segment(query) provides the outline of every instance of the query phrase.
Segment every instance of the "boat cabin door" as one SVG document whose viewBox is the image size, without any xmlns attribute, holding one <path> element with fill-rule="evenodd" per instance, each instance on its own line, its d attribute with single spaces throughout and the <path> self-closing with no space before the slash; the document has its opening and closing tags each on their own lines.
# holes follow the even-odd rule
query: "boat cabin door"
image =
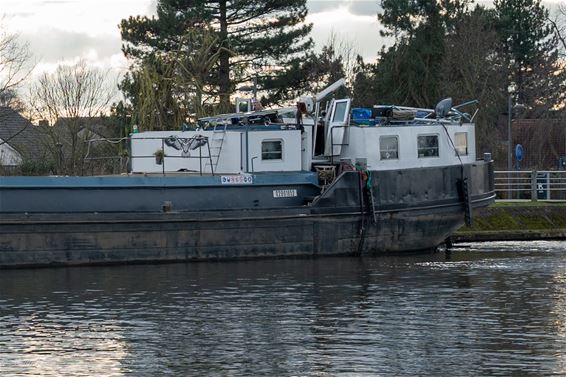
<svg viewBox="0 0 566 377">
<path fill-rule="evenodd" d="M 339 156 L 342 148 L 346 141 L 346 128 L 348 125 L 351 103 L 351 99 L 342 99 L 338 100 L 334 100 L 331 107 L 329 120 L 327 125 L 325 151 L 325 155 L 329 157 L 334 156 Z"/>
</svg>

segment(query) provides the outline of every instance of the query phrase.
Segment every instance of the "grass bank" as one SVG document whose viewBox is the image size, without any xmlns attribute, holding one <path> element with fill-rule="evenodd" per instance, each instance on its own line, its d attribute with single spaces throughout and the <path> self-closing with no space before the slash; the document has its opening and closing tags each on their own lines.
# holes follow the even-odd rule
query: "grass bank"
<svg viewBox="0 0 566 377">
<path fill-rule="evenodd" d="M 453 240 L 457 242 L 462 241 L 514 240 L 551 239 L 566 238 L 566 202 L 518 202 L 511 201 L 497 203 L 474 213 L 473 225 L 469 227 L 464 226 L 454 235 Z"/>
</svg>

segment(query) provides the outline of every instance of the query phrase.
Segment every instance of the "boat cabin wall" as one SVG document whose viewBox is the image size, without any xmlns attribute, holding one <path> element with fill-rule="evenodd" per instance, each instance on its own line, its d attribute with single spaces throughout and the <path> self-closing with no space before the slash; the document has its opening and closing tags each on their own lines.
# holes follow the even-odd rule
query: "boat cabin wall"
<svg viewBox="0 0 566 377">
<path fill-rule="evenodd" d="M 300 171 L 305 166 L 310 166 L 310 150 L 305 152 L 305 145 L 310 144 L 309 132 L 292 129 L 278 129 L 274 127 L 255 127 L 247 129 L 243 127 L 236 130 L 208 131 L 162 131 L 146 132 L 132 135 L 131 144 L 131 172 L 136 173 L 162 173 L 183 171 L 207 174 L 213 173 L 226 174 L 236 174 L 258 172 Z M 307 161 L 303 156 L 307 154 Z"/>
<path fill-rule="evenodd" d="M 476 160 L 475 129 L 473 124 L 455 124 L 446 125 L 447 134 L 444 127 L 438 124 L 430 125 L 361 127 L 355 126 L 348 127 L 348 145 L 344 146 L 340 158 L 354 161 L 358 159 L 366 159 L 368 168 L 378 170 L 388 170 L 425 167 L 456 165 L 460 164 L 460 158 L 463 163 L 472 163 Z M 458 149 L 460 157 L 456 154 L 455 147 Z"/>
<path fill-rule="evenodd" d="M 131 172 L 136 173 L 156 173 L 184 171 L 210 173 L 211 169 L 211 164 L 215 167 L 215 171 L 220 169 L 227 172 L 240 172 L 240 158 L 227 159 L 222 161 L 213 158 L 217 149 L 222 143 L 222 153 L 239 155 L 240 147 L 240 133 L 223 133 L 211 131 L 153 131 L 131 135 Z M 208 139 L 208 143 L 203 143 L 203 137 Z"/>
<path fill-rule="evenodd" d="M 315 124 L 314 120 L 311 116 L 305 115 L 303 118 L 303 130 L 301 133 L 301 170 L 306 171 L 310 171 L 313 158 L 313 140 L 315 129 Z M 289 125 L 296 125 L 296 119 L 294 118 L 282 117 L 284 124 Z"/>
<path fill-rule="evenodd" d="M 292 171 L 298 171 L 302 170 L 301 148 L 302 150 L 301 133 L 299 130 L 288 130 L 286 131 L 254 131 L 248 133 L 248 152 L 249 160 L 248 171 L 253 173 L 258 172 Z"/>
</svg>

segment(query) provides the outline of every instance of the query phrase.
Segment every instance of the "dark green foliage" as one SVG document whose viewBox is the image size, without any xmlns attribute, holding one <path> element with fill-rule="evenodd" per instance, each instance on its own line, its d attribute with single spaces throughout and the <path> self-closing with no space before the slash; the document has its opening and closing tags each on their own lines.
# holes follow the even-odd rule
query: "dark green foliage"
<svg viewBox="0 0 566 377">
<path fill-rule="evenodd" d="M 457 22 L 462 15 L 467 11 L 467 7 L 471 0 L 444 0 L 440 1 L 432 0 L 381 0 L 382 13 L 378 15 L 380 21 L 386 29 L 381 33 L 385 35 L 406 36 L 412 36 L 424 32 L 431 27 L 434 29 L 450 30 Z"/>
<path fill-rule="evenodd" d="M 377 16 L 385 28 L 383 34 L 396 36 L 396 42 L 392 47 L 382 50 L 375 74 L 377 95 L 382 101 L 423 107 L 435 102 L 440 97 L 439 86 L 441 79 L 440 74 L 445 48 L 445 37 L 454 27 L 467 10 L 468 0 L 423 1 L 411 0 L 382 0 L 381 4 L 384 11 Z"/>
<path fill-rule="evenodd" d="M 129 105 L 125 104 L 124 101 L 120 101 L 117 103 L 112 104 L 111 109 L 111 116 L 110 114 L 111 121 L 119 130 L 118 134 L 120 138 L 127 137 L 132 131 L 132 122 L 131 115 L 132 111 Z"/>
<path fill-rule="evenodd" d="M 297 68 L 310 49 L 313 42 L 308 37 L 312 25 L 303 24 L 307 13 L 306 0 L 269 0 L 263 1 L 241 0 L 192 1 L 188 0 L 159 0 L 157 7 L 157 16 L 152 18 L 144 17 L 131 17 L 120 24 L 124 45 L 123 50 L 127 57 L 132 58 L 137 62 L 137 67 L 150 56 L 162 57 L 173 52 L 189 56 L 204 46 L 189 44 L 196 39 L 188 40 L 184 37 L 206 29 L 213 32 L 217 37 L 215 48 L 208 52 L 212 55 L 219 52 L 217 61 L 213 68 L 202 77 L 205 88 L 211 95 L 220 99 L 220 110 L 230 110 L 229 100 L 239 83 L 248 82 L 257 74 L 257 78 L 259 89 L 265 91 L 267 102 L 277 102 L 287 95 L 283 83 L 288 87 L 300 82 L 301 78 L 297 76 Z"/>
<path fill-rule="evenodd" d="M 498 32 L 502 41 L 502 46 L 506 53 L 510 55 L 516 66 L 526 70 L 534 64 L 535 64 L 540 55 L 556 50 L 557 44 L 550 24 L 548 21 L 548 10 L 542 5 L 540 0 L 495 0 L 494 4 L 497 17 Z"/>
<path fill-rule="evenodd" d="M 144 60 L 143 65 L 139 71 L 134 74 L 135 81 L 138 86 L 139 96 L 133 117 L 135 122 L 143 130 L 158 130 L 179 129 L 185 115 L 181 108 L 183 105 L 176 90 L 175 66 L 158 58 Z"/>
<path fill-rule="evenodd" d="M 354 69 L 354 79 L 352 84 L 353 90 L 353 107 L 365 107 L 370 108 L 376 104 L 378 88 L 377 87 L 375 78 L 377 65 L 373 64 L 365 63 L 362 57 L 358 55 L 356 61 L 356 65 Z"/>
<path fill-rule="evenodd" d="M 376 77 L 378 78 L 377 93 L 378 98 L 382 98 L 387 102 L 424 107 L 431 106 L 439 97 L 440 70 L 444 52 L 444 40 L 440 31 L 425 27 L 422 33 L 418 33 L 413 37 L 403 37 L 397 44 L 382 52 L 379 64 L 376 71 Z"/>
<path fill-rule="evenodd" d="M 497 18 L 494 11 L 479 6 L 463 16 L 452 32 L 445 36 L 445 48 L 441 71 L 440 94 L 444 96 L 451 96 L 455 103 L 462 103 L 469 100 L 475 99 L 480 102 L 480 111 L 475 120 L 478 151 L 490 151 L 497 160 L 505 159 L 505 155 L 498 155 L 500 145 L 496 125 L 499 116 L 505 108 L 507 99 L 506 90 L 507 80 L 505 64 L 505 60 L 500 53 L 500 41 L 496 29 Z"/>
<path fill-rule="evenodd" d="M 548 11 L 542 4 L 540 0 L 496 0 L 494 4 L 498 22 L 497 27 L 501 43 L 501 50 L 506 58 L 509 83 L 515 92 L 514 97 L 515 101 L 525 104 L 529 110 L 529 115 L 537 117 L 564 101 L 563 87 L 566 77 L 559 60 L 558 47 L 558 40 L 552 29 Z"/>
<path fill-rule="evenodd" d="M 48 160 L 37 161 L 28 160 L 24 160 L 17 168 L 16 170 L 12 172 L 14 175 L 31 176 L 42 176 L 52 174 L 55 170 L 55 165 L 52 161 Z M 2 174 L 10 175 L 8 173 L 3 171 Z"/>
<path fill-rule="evenodd" d="M 477 120 L 480 150 L 490 150 L 497 154 L 497 140 L 505 139 L 505 135 L 497 135 L 496 123 L 501 115 L 506 116 L 508 87 L 515 87 L 514 103 L 520 102 L 526 105 L 529 117 L 549 116 L 555 109 L 563 106 L 566 74 L 558 58 L 558 41 L 552 30 L 547 11 L 539 0 L 495 0 L 495 8 L 487 9 L 479 5 L 472 9 L 468 9 L 469 1 L 381 0 L 382 11 L 378 16 L 385 29 L 383 34 L 396 37 L 394 45 L 388 48 L 383 48 L 376 64 L 358 63 L 358 70 L 354 85 L 355 100 L 359 106 L 371 106 L 372 97 L 369 92 L 373 92 L 374 102 L 425 107 L 433 107 L 440 98 L 451 96 L 456 104 L 471 99 L 479 99 L 482 107 Z"/>
<path fill-rule="evenodd" d="M 304 75 L 308 80 L 309 87 L 308 89 L 314 93 L 321 90 L 340 79 L 345 77 L 346 75 L 344 67 L 344 57 L 336 50 L 336 46 L 331 43 L 322 48 L 321 52 L 317 54 L 311 54 L 303 66 Z"/>
</svg>

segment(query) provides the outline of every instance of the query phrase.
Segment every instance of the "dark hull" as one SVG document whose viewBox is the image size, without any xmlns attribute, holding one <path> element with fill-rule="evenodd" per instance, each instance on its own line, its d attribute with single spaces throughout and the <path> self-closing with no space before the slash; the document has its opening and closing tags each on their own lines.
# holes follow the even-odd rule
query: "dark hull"
<svg viewBox="0 0 566 377">
<path fill-rule="evenodd" d="M 264 209 L 260 208 L 244 208 L 206 211 L 159 212 L 41 213 L 3 213 L 0 222 L 0 267 L 182 261 L 294 256 L 305 256 L 395 252 L 433 249 L 464 223 L 464 199 L 456 186 L 462 171 L 444 167 L 439 174 L 450 182 L 438 181 L 432 170 L 423 175 L 423 169 L 402 172 L 403 179 L 391 179 L 390 173 L 399 176 L 399 172 L 374 172 L 375 224 L 367 203 L 361 202 L 359 176 L 356 172 L 347 173 L 310 205 Z M 474 208 L 485 206 L 493 201 L 493 188 L 490 182 L 490 166 L 487 162 L 468 167 L 465 173 L 472 181 L 472 200 Z M 421 182 L 420 187 L 414 187 L 415 178 L 432 177 L 431 183 Z M 437 185 L 446 186 L 447 191 L 438 194 L 430 189 Z"/>
</svg>

